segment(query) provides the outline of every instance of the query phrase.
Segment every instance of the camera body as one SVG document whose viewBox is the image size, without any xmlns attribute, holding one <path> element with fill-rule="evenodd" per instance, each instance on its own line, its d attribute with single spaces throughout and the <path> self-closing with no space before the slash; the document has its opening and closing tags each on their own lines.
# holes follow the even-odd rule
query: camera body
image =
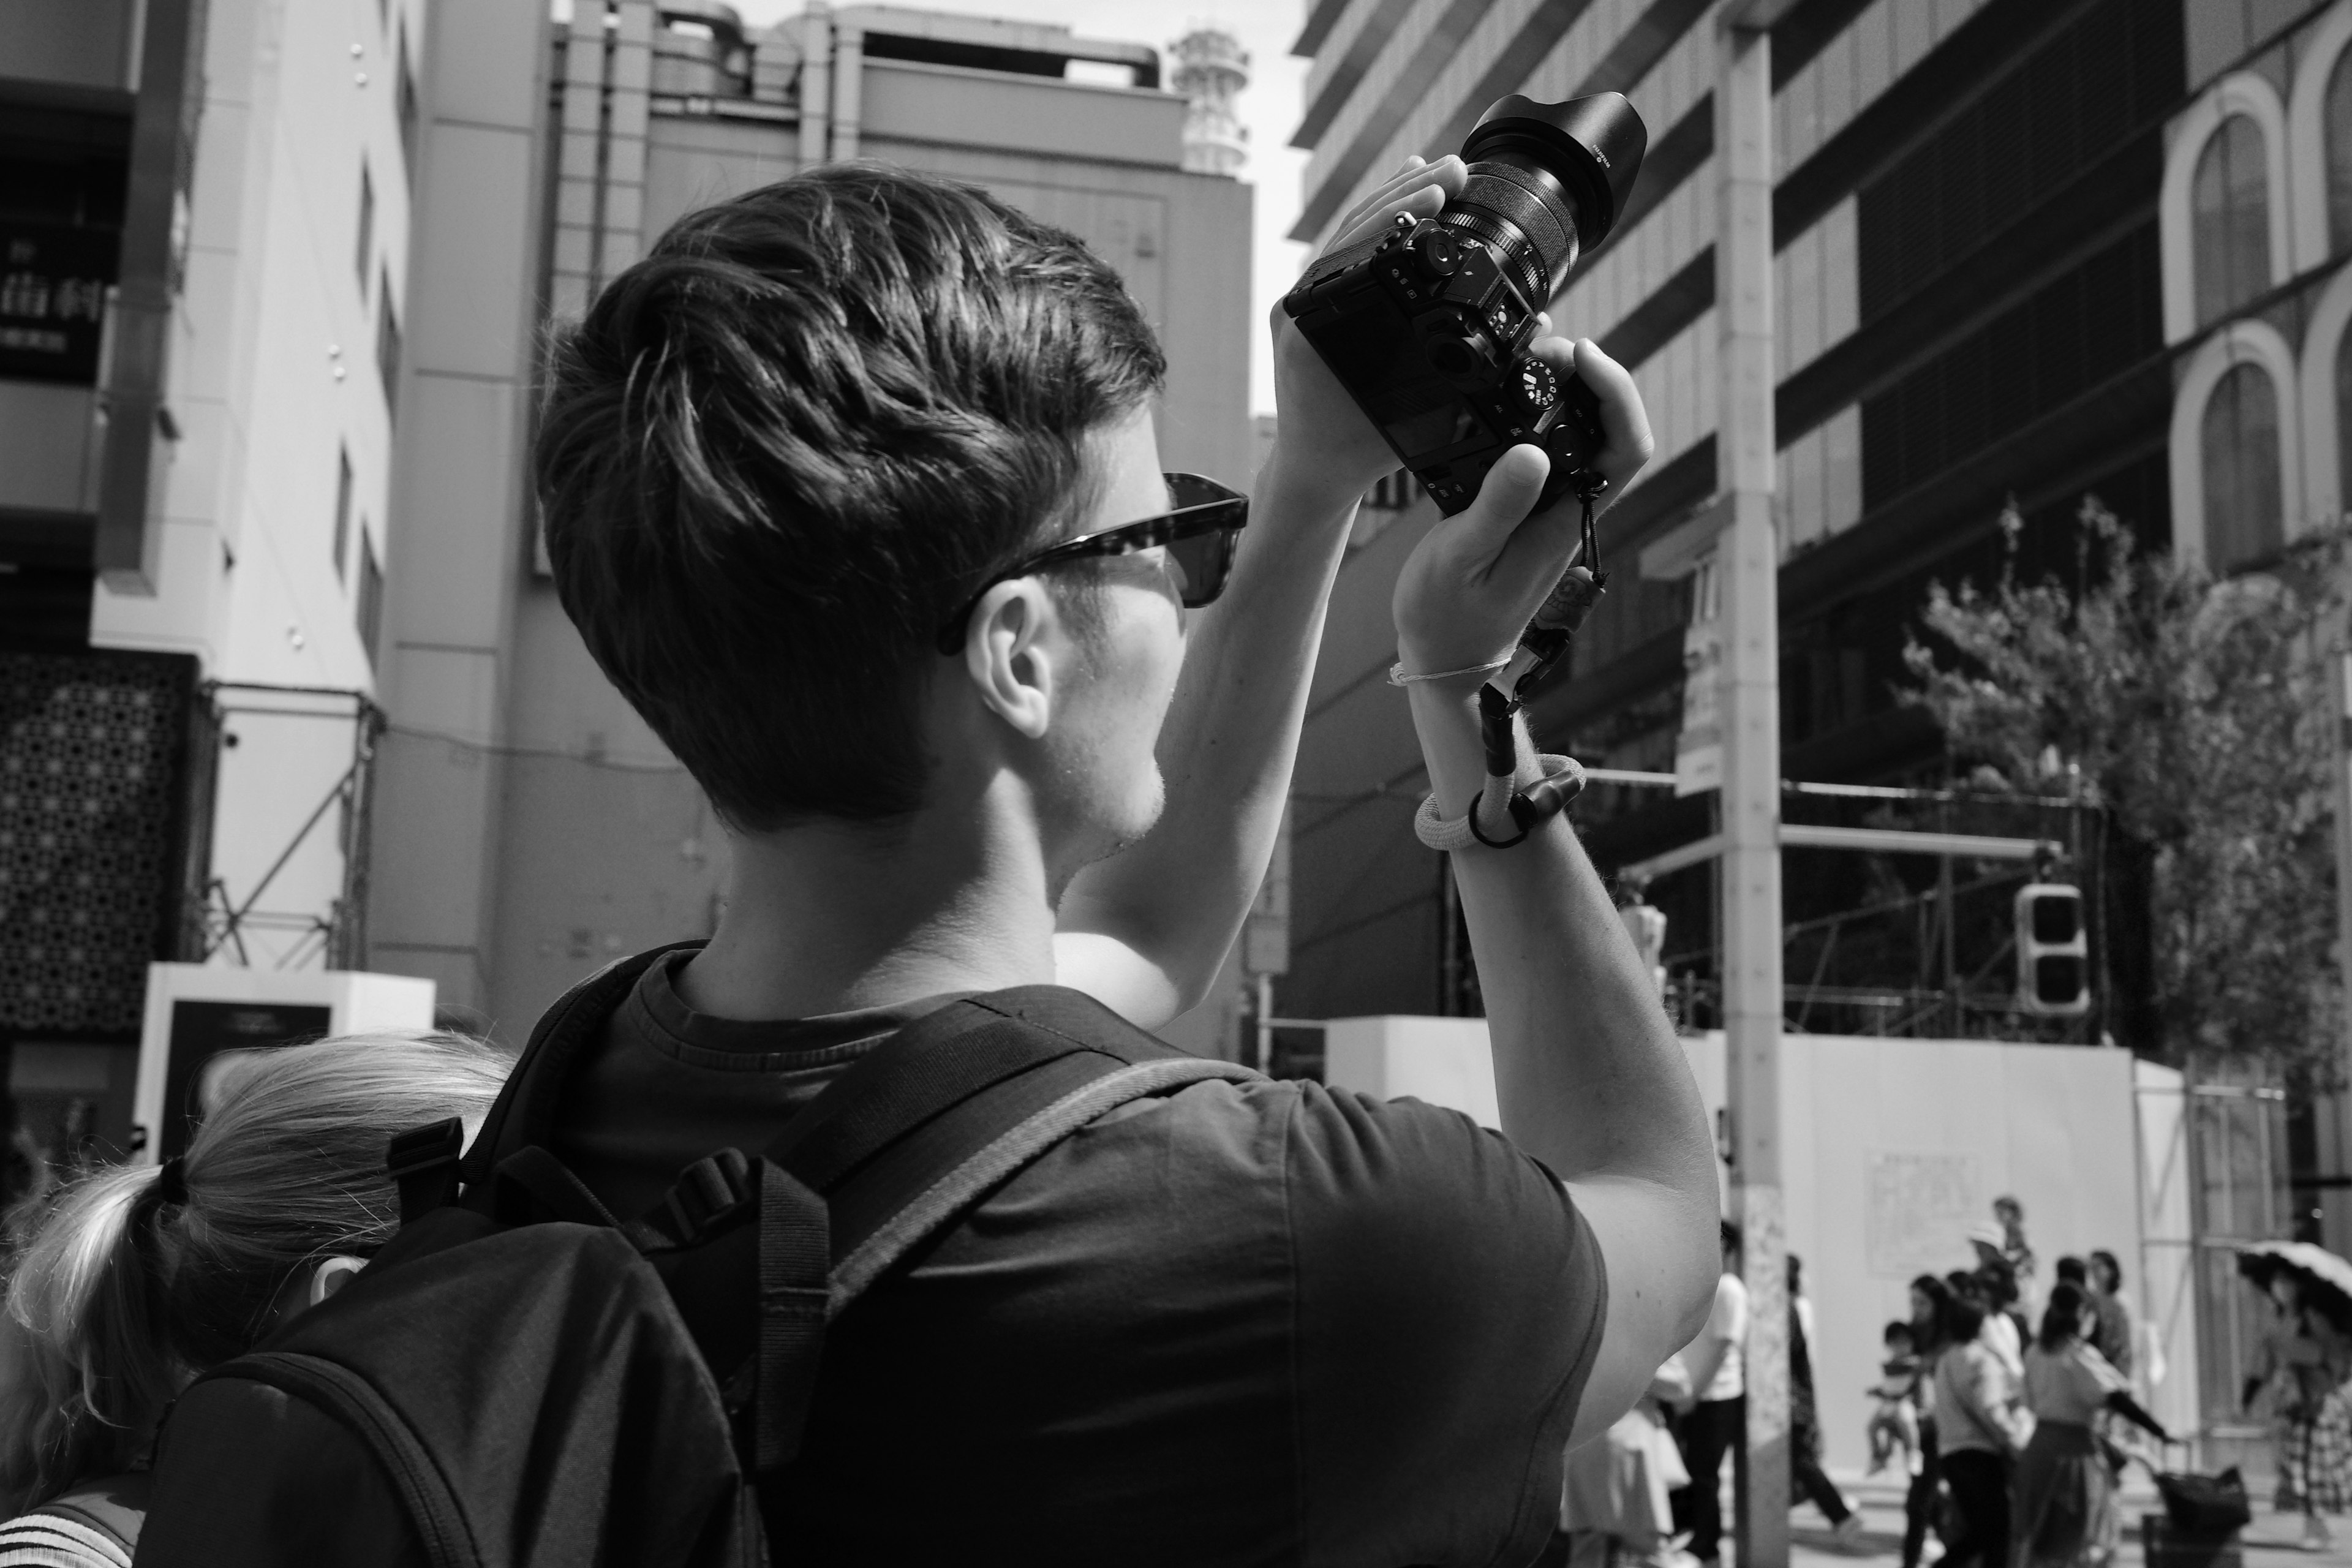
<svg viewBox="0 0 2352 1568">
<path fill-rule="evenodd" d="M 1586 243 L 1606 235 L 1637 173 L 1647 137 L 1637 114 L 1621 94 L 1606 93 L 1549 106 L 1512 96 L 1490 108 L 1464 144 L 1470 176 L 1462 194 L 1433 219 L 1400 218 L 1390 227 L 1320 259 L 1283 301 L 1285 310 L 1445 515 L 1466 509 L 1490 467 L 1515 444 L 1536 443 L 1552 458 L 1539 508 L 1580 489 L 1605 438 L 1592 390 L 1528 353 L 1542 313 Z"/>
</svg>

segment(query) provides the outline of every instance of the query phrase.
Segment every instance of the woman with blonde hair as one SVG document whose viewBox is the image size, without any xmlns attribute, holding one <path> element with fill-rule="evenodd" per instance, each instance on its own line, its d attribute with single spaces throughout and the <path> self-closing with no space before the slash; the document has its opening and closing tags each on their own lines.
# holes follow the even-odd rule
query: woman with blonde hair
<svg viewBox="0 0 2352 1568">
<path fill-rule="evenodd" d="M 487 1045 L 454 1036 L 351 1036 L 255 1054 L 222 1084 L 184 1154 L 157 1166 L 106 1166 L 64 1188 L 9 1273 L 0 1339 L 0 1567 L 128 1568 L 144 1510 L 146 1451 L 166 1406 L 193 1376 L 243 1352 L 347 1281 L 399 1227 L 399 1200 L 385 1170 L 386 1142 L 396 1132 L 457 1115 L 471 1132 L 496 1096 L 510 1063 Z"/>
</svg>

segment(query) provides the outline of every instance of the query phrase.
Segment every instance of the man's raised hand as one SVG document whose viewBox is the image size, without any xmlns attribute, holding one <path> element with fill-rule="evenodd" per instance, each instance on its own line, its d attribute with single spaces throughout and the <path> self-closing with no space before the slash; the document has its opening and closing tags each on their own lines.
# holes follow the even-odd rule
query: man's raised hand
<svg viewBox="0 0 2352 1568">
<path fill-rule="evenodd" d="M 1308 467 L 1318 484 L 1326 483 L 1352 500 L 1399 464 L 1385 442 L 1276 301 L 1269 316 L 1274 342 L 1278 416 L 1277 441 Z M 1420 219 L 1434 216 L 1463 187 L 1467 173 L 1460 157 L 1450 155 L 1431 163 L 1414 156 L 1347 214 L 1323 254 L 1327 256 L 1387 226 L 1402 213 Z"/>
<path fill-rule="evenodd" d="M 1548 455 L 1533 445 L 1511 447 L 1489 470 L 1469 509 L 1437 524 L 1415 549 L 1400 575 L 1392 601 L 1400 656 L 1409 672 L 1423 673 L 1463 669 L 1507 659 L 1519 635 L 1570 563 L 1579 543 L 1582 505 L 1571 494 L 1529 516 L 1550 470 Z M 1539 339 L 1528 351 L 1566 376 L 1579 374 L 1600 400 L 1605 441 L 1593 467 L 1609 483 L 1601 506 L 1614 499 L 1647 462 L 1655 447 L 1645 413 L 1630 374 L 1589 340 Z"/>
</svg>

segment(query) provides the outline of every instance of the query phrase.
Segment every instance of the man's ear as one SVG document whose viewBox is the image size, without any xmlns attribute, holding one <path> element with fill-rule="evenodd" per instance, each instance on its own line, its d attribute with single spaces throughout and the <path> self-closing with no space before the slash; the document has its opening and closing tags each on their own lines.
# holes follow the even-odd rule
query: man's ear
<svg viewBox="0 0 2352 1568">
<path fill-rule="evenodd" d="M 983 595 L 973 609 L 964 646 L 964 668 L 984 706 L 1024 738 L 1041 739 L 1050 727 L 1061 668 L 1058 613 L 1046 588 L 1035 578 L 1023 578 L 995 584 Z"/>
<path fill-rule="evenodd" d="M 341 1289 L 367 1267 L 367 1259 L 353 1256 L 337 1255 L 327 1258 L 318 1265 L 312 1276 L 307 1294 L 307 1306 L 315 1307 Z"/>
</svg>

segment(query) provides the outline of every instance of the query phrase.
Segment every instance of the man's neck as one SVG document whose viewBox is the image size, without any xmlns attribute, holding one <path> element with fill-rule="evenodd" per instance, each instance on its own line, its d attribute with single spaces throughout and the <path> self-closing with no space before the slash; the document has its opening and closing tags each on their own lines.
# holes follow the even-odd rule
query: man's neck
<svg viewBox="0 0 2352 1568">
<path fill-rule="evenodd" d="M 786 1019 L 908 1002 L 950 991 L 990 990 L 1054 980 L 1054 906 L 1034 824 L 1017 802 L 997 801 L 924 812 L 887 830 L 830 823 L 738 838 L 727 907 L 710 943 L 678 975 L 681 998 L 698 1012 L 737 1020 Z"/>
</svg>

